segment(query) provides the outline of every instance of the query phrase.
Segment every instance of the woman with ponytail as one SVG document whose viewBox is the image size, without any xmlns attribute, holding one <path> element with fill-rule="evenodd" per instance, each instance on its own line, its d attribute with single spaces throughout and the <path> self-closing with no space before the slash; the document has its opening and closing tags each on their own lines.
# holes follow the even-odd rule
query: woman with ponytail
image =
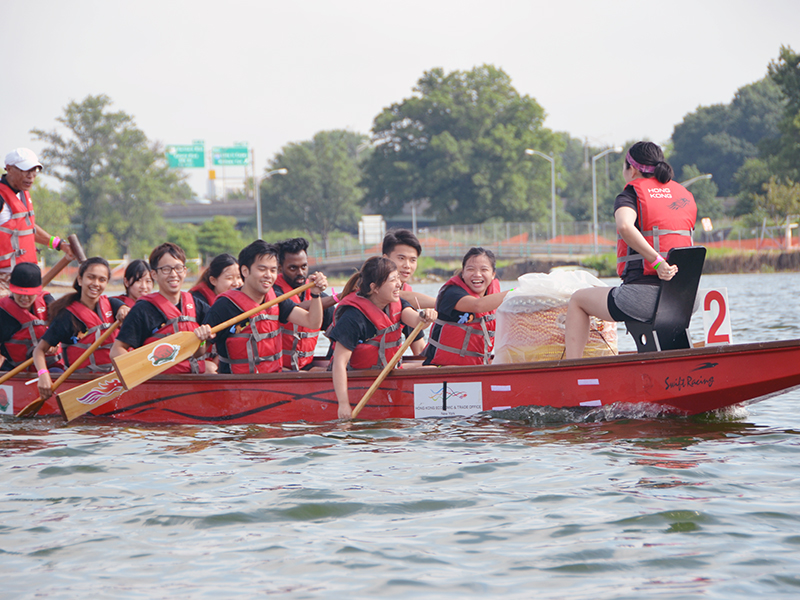
<svg viewBox="0 0 800 600">
<path fill-rule="evenodd" d="M 211 307 L 217 296 L 229 290 L 242 287 L 243 283 L 236 258 L 226 252 L 215 257 L 211 262 L 209 266 L 202 274 L 196 285 L 189 292 L 196 298 L 200 298 Z"/>
<path fill-rule="evenodd" d="M 144 259 L 137 259 L 129 263 L 125 271 L 123 280 L 126 292 L 116 297 L 124 303 L 131 308 L 140 297 L 150 293 L 153 288 L 153 280 L 151 276 L 149 264 Z"/>
<path fill-rule="evenodd" d="M 566 359 L 582 357 L 589 333 L 590 316 L 608 321 L 651 320 L 655 312 L 661 280 L 670 280 L 677 272 L 677 267 L 667 263 L 664 257 L 671 248 L 691 246 L 697 210 L 693 195 L 681 185 L 673 180 L 673 168 L 665 161 L 661 147 L 651 142 L 636 142 L 627 153 L 623 169 L 626 186 L 615 200 L 614 213 L 618 233 L 617 254 L 617 273 L 623 280 L 621 285 L 612 289 L 600 287 L 582 289 L 574 293 L 569 303 L 566 321 Z"/>
<path fill-rule="evenodd" d="M 65 364 L 69 366 L 75 360 L 118 319 L 122 320 L 130 309 L 120 299 L 107 297 L 103 294 L 110 278 L 110 268 L 108 262 L 100 257 L 92 257 L 82 263 L 73 286 L 75 292 L 64 296 L 48 306 L 50 326 L 34 350 L 34 364 L 39 374 L 38 388 L 41 398 L 46 399 L 52 395 L 52 381 L 46 367 L 45 356 L 52 347 L 62 344 Z M 113 369 L 108 352 L 116 336 L 116 331 L 78 368 L 77 372 L 108 372 Z"/>
<path fill-rule="evenodd" d="M 327 334 L 333 345 L 332 367 L 334 388 L 338 402 L 338 417 L 344 419 L 351 418 L 351 407 L 348 392 L 347 369 L 382 369 L 388 364 L 401 344 L 403 324 L 414 328 L 421 321 L 432 323 L 438 314 L 432 309 L 425 309 L 419 312 L 406 301 L 399 298 L 402 285 L 395 262 L 383 257 L 372 257 L 365 262 L 361 270 L 352 276 L 345 286 L 335 313 L 334 322 Z"/>
</svg>

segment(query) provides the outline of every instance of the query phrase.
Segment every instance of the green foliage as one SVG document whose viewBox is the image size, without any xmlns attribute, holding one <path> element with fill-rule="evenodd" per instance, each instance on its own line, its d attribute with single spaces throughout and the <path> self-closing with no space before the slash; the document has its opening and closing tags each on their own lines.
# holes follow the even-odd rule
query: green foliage
<svg viewBox="0 0 800 600">
<path fill-rule="evenodd" d="M 690 186 L 690 190 L 694 197 L 697 205 L 698 213 L 697 215 L 698 221 L 707 216 L 713 220 L 722 217 L 724 212 L 721 199 L 717 197 L 717 187 L 713 180 L 705 179 L 694 181 Z M 687 181 L 704 174 L 694 165 L 683 167 L 679 181 Z"/>
<path fill-rule="evenodd" d="M 70 224 L 75 211 L 75 206 L 59 193 L 46 187 L 38 178 L 30 192 L 36 214 L 36 223 L 47 232 L 65 239 L 71 232 Z M 60 258 L 61 253 L 50 249 L 46 249 L 42 246 L 37 246 L 43 253 L 48 264 L 54 264 Z"/>
<path fill-rule="evenodd" d="M 755 212 L 759 204 L 763 204 L 763 200 L 760 200 L 764 193 L 765 186 L 769 181 L 771 175 L 769 166 L 765 160 L 759 159 L 748 159 L 736 173 L 735 179 L 739 189 L 736 205 L 733 210 L 733 216 L 742 216 Z"/>
<path fill-rule="evenodd" d="M 613 252 L 584 257 L 581 261 L 582 266 L 597 270 L 600 277 L 614 277 L 617 275 L 616 270 L 616 254 Z"/>
<path fill-rule="evenodd" d="M 373 154 L 366 163 L 364 185 L 367 190 L 365 199 L 370 207 L 386 215 L 398 214 L 408 202 L 427 200 L 430 204 L 430 211 L 442 224 L 483 222 L 493 217 L 517 221 L 546 219 L 550 211 L 550 165 L 543 159 L 534 160 L 524 154 L 526 148 L 559 155 L 563 147 L 561 139 L 543 126 L 544 110 L 535 100 L 516 92 L 507 73 L 489 64 L 466 71 L 454 71 L 447 74 L 440 67 L 424 73 L 414 90 L 416 94 L 387 108 L 375 118 L 373 129 Z"/>
<path fill-rule="evenodd" d="M 776 143 L 770 146 L 771 154 L 774 158 L 774 170 L 775 174 L 789 180 L 800 181 L 800 55 L 787 46 L 782 46 L 778 60 L 771 62 L 769 66 L 769 75 L 786 97 L 786 104 L 779 127 L 782 135 Z"/>
<path fill-rule="evenodd" d="M 148 141 L 144 133 L 135 126 L 133 117 L 123 112 L 110 112 L 111 101 L 106 95 L 89 96 L 81 102 L 70 102 L 57 121 L 67 133 L 34 129 L 31 133 L 48 144 L 42 154 L 48 171 L 66 184 L 66 193 L 77 206 L 76 216 L 83 237 L 90 238 L 100 231 L 101 226 L 116 239 L 119 245 L 131 255 L 139 255 L 148 251 L 164 237 L 165 227 L 157 204 L 186 196 L 187 189 L 176 172 L 168 170 L 161 146 Z"/>
<path fill-rule="evenodd" d="M 765 187 L 766 195 L 759 197 L 761 207 L 773 218 L 780 221 L 791 215 L 800 215 L 800 184 L 791 182 L 785 183 L 781 183 L 777 178 L 773 176 Z"/>
<path fill-rule="evenodd" d="M 100 224 L 95 232 L 91 237 L 86 244 L 85 250 L 87 257 L 100 256 L 109 259 L 119 258 L 119 247 L 115 238 L 106 228 L 104 224 Z"/>
<path fill-rule="evenodd" d="M 182 248 L 188 258 L 195 258 L 199 256 L 199 248 L 198 239 L 199 227 L 193 224 L 187 224 L 177 225 L 169 224 L 167 227 L 167 233 L 166 240 L 176 244 Z"/>
<path fill-rule="evenodd" d="M 197 233 L 197 242 L 199 246 L 199 251 L 207 260 L 221 253 L 228 252 L 236 256 L 245 245 L 240 233 L 235 227 L 236 221 L 235 217 L 227 217 L 218 215 L 202 224 Z"/>
<path fill-rule="evenodd" d="M 734 175 L 747 159 L 759 156 L 759 146 L 780 135 L 778 127 L 784 107 L 784 97 L 778 85 L 771 78 L 765 78 L 757 82 L 740 88 L 730 104 L 701 107 L 685 116 L 683 122 L 675 126 L 672 138 L 674 153 L 669 160 L 677 172 L 685 165 L 694 165 L 703 173 L 712 173 L 721 195 L 728 196 L 737 192 Z"/>
<path fill-rule="evenodd" d="M 359 205 L 364 192 L 360 189 L 359 148 L 368 139 L 364 135 L 344 130 L 318 132 L 312 140 L 284 146 L 272 161 L 269 170 L 288 168 L 288 173 L 263 180 L 261 184 L 262 214 L 265 229 L 278 230 L 298 227 L 327 246 L 329 238 L 336 229 L 354 229 L 361 215 Z"/>
</svg>

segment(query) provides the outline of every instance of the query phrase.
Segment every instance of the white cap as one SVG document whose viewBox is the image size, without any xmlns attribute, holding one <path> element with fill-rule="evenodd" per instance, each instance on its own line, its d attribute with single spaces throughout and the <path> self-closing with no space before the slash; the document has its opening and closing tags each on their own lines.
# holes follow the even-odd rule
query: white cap
<svg viewBox="0 0 800 600">
<path fill-rule="evenodd" d="M 35 153 L 29 149 L 25 148 L 17 148 L 6 155 L 5 160 L 5 164 L 7 167 L 14 166 L 23 171 L 28 171 L 36 167 L 42 168 L 42 164 L 39 162 Z"/>
</svg>

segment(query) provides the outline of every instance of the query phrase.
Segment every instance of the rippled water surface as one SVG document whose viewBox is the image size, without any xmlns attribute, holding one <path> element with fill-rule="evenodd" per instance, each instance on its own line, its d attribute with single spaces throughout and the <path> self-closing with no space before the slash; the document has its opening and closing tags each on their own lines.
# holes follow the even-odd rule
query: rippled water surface
<svg viewBox="0 0 800 600">
<path fill-rule="evenodd" d="M 484 416 L 465 419 L 220 427 L 144 427 L 83 421 L 66 427 L 58 419 L 0 420 L 0 561 L 3 573 L 0 598 L 415 598 L 723 598 L 800 596 L 800 392 L 792 392 L 743 409 L 691 419 L 654 419 L 642 414 L 524 411 L 514 421 Z M 736 342 L 800 338 L 797 302 L 798 274 L 705 277 L 703 287 L 727 286 Z"/>
</svg>

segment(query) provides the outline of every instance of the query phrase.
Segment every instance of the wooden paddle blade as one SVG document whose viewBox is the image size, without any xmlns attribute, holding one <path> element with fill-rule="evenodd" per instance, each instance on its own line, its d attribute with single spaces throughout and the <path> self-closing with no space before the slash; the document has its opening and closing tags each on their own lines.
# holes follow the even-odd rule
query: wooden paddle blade
<svg viewBox="0 0 800 600">
<path fill-rule="evenodd" d="M 112 372 L 93 380 L 70 389 L 57 395 L 58 406 L 64 419 L 68 422 L 105 403 L 121 395 L 125 389 L 116 372 Z"/>
<path fill-rule="evenodd" d="M 35 400 L 27 405 L 17 413 L 16 418 L 26 418 L 35 416 L 41 408 L 46 401 L 40 397 Z"/>
<path fill-rule="evenodd" d="M 121 382 L 128 390 L 142 383 L 185 360 L 193 356 L 202 343 L 193 332 L 178 332 L 158 341 L 133 350 L 125 354 L 112 359 L 115 368 Z"/>
</svg>

